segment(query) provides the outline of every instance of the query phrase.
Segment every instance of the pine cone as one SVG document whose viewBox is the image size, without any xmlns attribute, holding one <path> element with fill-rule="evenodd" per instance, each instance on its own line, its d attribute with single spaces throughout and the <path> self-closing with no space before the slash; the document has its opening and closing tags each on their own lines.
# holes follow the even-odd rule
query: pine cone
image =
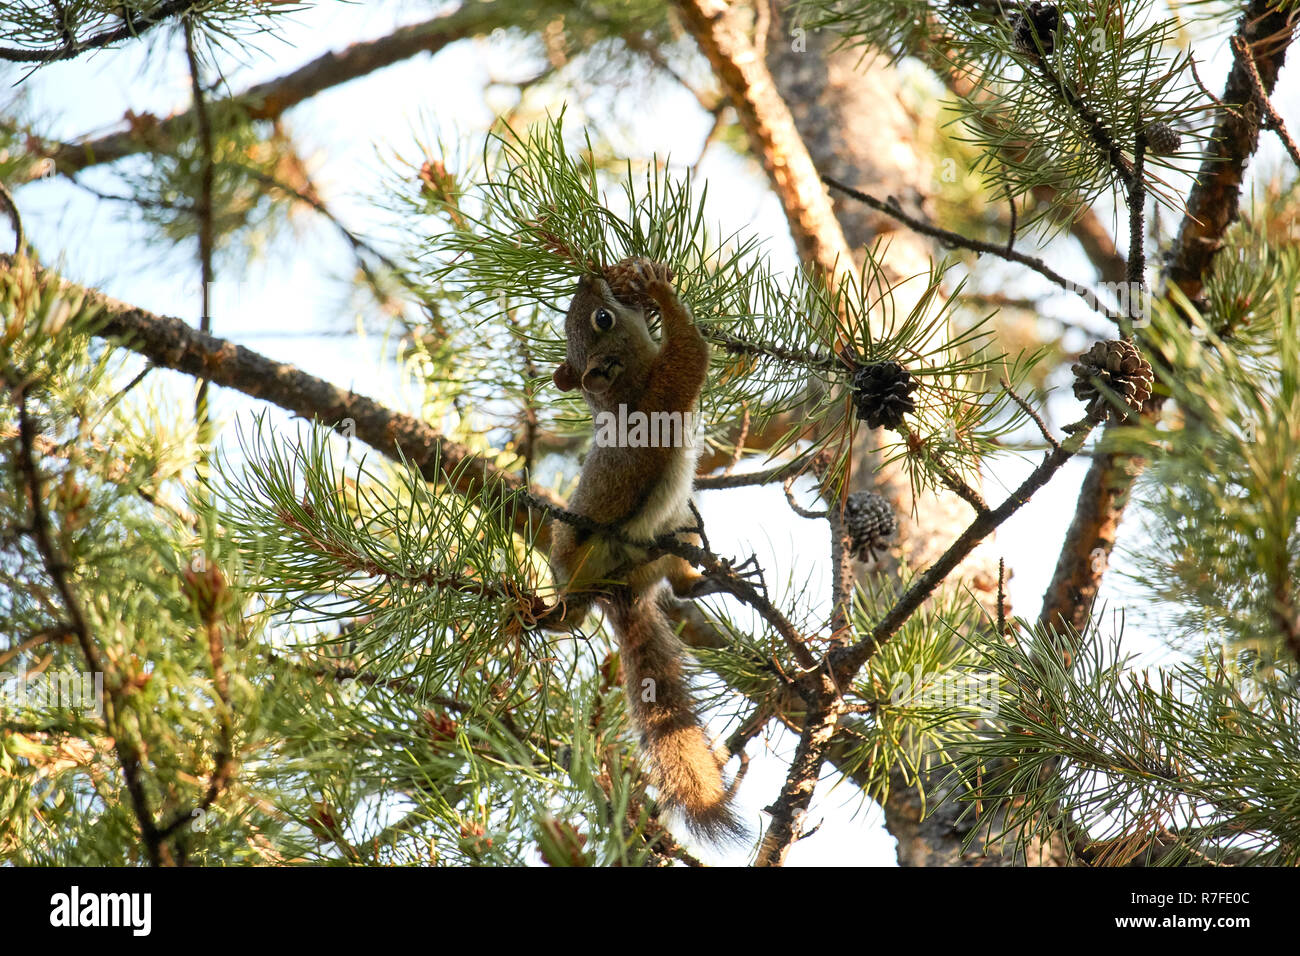
<svg viewBox="0 0 1300 956">
<path fill-rule="evenodd" d="M 1154 376 L 1150 365 L 1132 343 L 1124 340 L 1116 340 L 1096 343 L 1071 367 L 1076 379 L 1073 388 L 1075 396 L 1085 402 L 1090 416 L 1102 418 L 1109 414 L 1112 419 L 1118 421 L 1140 411 L 1152 391 Z M 1116 407 L 1112 395 L 1117 396 L 1123 407 Z"/>
<path fill-rule="evenodd" d="M 641 279 L 637 268 L 638 264 L 648 269 L 649 273 L 667 282 L 672 282 L 674 274 L 670 267 L 645 257 L 629 257 L 603 269 L 604 277 L 615 296 L 620 301 L 650 309 L 655 306 L 655 302 L 646 295 L 641 287 Z"/>
<path fill-rule="evenodd" d="M 866 562 L 874 559 L 876 551 L 885 551 L 897 532 L 898 525 L 896 516 L 888 500 L 877 494 L 867 491 L 859 491 L 850 494 L 845 502 L 844 523 L 855 555 L 859 561 Z"/>
<path fill-rule="evenodd" d="M 1178 150 L 1181 144 L 1181 134 L 1165 123 L 1152 123 L 1145 128 L 1144 133 L 1149 151 L 1158 155 L 1166 155 L 1174 153 Z"/>
<path fill-rule="evenodd" d="M 884 427 L 895 429 L 901 425 L 905 414 L 916 411 L 915 401 L 909 396 L 918 388 L 909 371 L 897 362 L 887 361 L 862 366 L 854 375 L 852 386 L 858 417 L 863 420 L 872 428 Z"/>
<path fill-rule="evenodd" d="M 1036 2 L 1031 2 L 1016 15 L 1012 23 L 1013 42 L 1017 49 L 1028 54 L 1036 55 L 1040 52 L 1049 54 L 1054 52 L 1056 35 L 1060 22 L 1060 11 L 1055 5 Z"/>
</svg>

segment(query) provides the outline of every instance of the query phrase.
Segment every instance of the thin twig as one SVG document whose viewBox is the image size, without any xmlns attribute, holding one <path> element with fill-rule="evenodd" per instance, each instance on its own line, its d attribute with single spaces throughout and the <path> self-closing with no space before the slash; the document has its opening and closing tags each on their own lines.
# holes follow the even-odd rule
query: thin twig
<svg viewBox="0 0 1300 956">
<path fill-rule="evenodd" d="M 807 455 L 759 471 L 734 474 L 724 473 L 720 475 L 697 477 L 694 487 L 698 490 L 714 490 L 761 485 L 782 481 L 792 474 L 796 475 L 802 472 L 808 462 Z"/>
<path fill-rule="evenodd" d="M 0 667 L 5 666 L 9 661 L 26 652 L 50 641 L 75 636 L 74 628 L 69 624 L 61 623 L 43 629 L 32 634 L 13 647 L 0 654 Z"/>
<path fill-rule="evenodd" d="M 1136 129 L 1133 164 L 1133 174 L 1128 186 L 1126 201 L 1128 206 L 1130 233 L 1127 266 L 1128 294 L 1126 298 L 1128 305 L 1128 322 L 1124 330 L 1125 336 L 1129 335 L 1136 310 L 1141 308 L 1140 297 L 1136 292 L 1145 292 L 1146 287 L 1145 276 L 1146 264 L 1144 247 L 1145 233 L 1144 207 L 1146 195 L 1143 171 L 1147 143 L 1145 134 L 1141 128 Z"/>
<path fill-rule="evenodd" d="M 1196 66 L 1195 57 L 1189 59 L 1190 68 L 1196 83 L 1204 95 L 1208 97 L 1218 108 L 1236 117 L 1244 122 L 1245 118 L 1239 111 L 1229 106 L 1219 97 L 1209 90 L 1199 76 Z"/>
<path fill-rule="evenodd" d="M 701 330 L 706 339 L 718 345 L 729 353 L 764 357 L 803 368 L 829 370 L 843 369 L 846 365 L 842 359 L 834 355 L 803 351 L 765 343 L 754 343 L 718 329 L 706 328 Z"/>
<path fill-rule="evenodd" d="M 1036 424 L 1044 438 L 1053 449 L 1060 449 L 1059 443 L 1037 411 L 1021 396 L 1014 390 L 1007 378 L 1002 378 L 1001 383 L 1002 387 L 1012 399 Z"/>
<path fill-rule="evenodd" d="M 210 294 L 214 278 L 213 269 L 214 230 L 213 215 L 213 193 L 215 170 L 212 128 L 202 88 L 199 62 L 195 45 L 193 19 L 187 16 L 184 20 L 184 36 L 193 102 L 203 160 L 196 210 L 201 278 L 201 295 L 200 332 L 211 333 Z M 210 440 L 210 424 L 208 406 L 209 379 L 202 376 L 199 380 L 195 409 L 201 460 L 206 463 L 206 446 Z"/>
<path fill-rule="evenodd" d="M 751 422 L 751 415 L 748 401 L 743 404 L 743 413 L 739 433 L 735 441 L 732 457 L 730 461 L 723 471 L 723 475 L 730 475 L 742 459 L 745 446 L 749 433 Z"/>
<path fill-rule="evenodd" d="M 1017 225 L 1017 208 L 1014 195 L 1011 191 L 1010 186 L 1006 184 L 1006 189 L 1010 212 L 1010 216 L 1008 238 L 1006 249 L 1007 254 L 1012 254 L 1014 251 L 1014 245 L 1016 237 Z"/>
<path fill-rule="evenodd" d="M 79 598 L 72 586 L 68 573 L 69 567 L 53 540 L 50 518 L 45 508 L 40 476 L 34 450 L 39 429 L 28 408 L 27 386 L 26 382 L 13 389 L 13 397 L 18 408 L 19 426 L 19 452 L 18 469 L 25 483 L 32 518 L 29 531 L 41 556 L 44 568 L 59 594 L 68 618 L 67 626 L 76 638 L 91 675 L 103 678 L 105 671 Z M 118 704 L 120 688 L 116 680 L 104 679 L 106 729 L 111 737 L 150 864 L 157 866 L 164 862 L 161 841 L 144 793 L 139 756 L 125 741 L 117 725 Z"/>
<path fill-rule="evenodd" d="M 1012 251 L 1000 245 L 969 237 L 938 227 L 909 215 L 892 203 L 885 202 L 824 174 L 821 179 L 829 187 L 861 202 L 873 209 L 895 218 L 916 232 L 939 240 L 953 247 L 964 248 L 977 253 L 986 253 L 1031 269 L 1061 288 L 1078 296 L 1100 314 L 1117 323 L 1121 316 L 1104 305 L 1093 290 L 1084 284 L 1069 280 L 1049 267 L 1043 260 Z"/>
<path fill-rule="evenodd" d="M 791 474 L 783 483 L 783 491 L 791 509 L 799 516 L 810 519 L 818 519 L 825 518 L 830 514 L 830 510 L 814 511 L 805 508 L 798 503 L 793 494 L 793 482 L 800 476 Z"/>
<path fill-rule="evenodd" d="M 214 768 L 204 795 L 195 807 L 177 812 L 171 821 L 159 828 L 159 839 L 166 839 L 202 816 L 217 800 L 230 782 L 234 767 L 232 706 L 225 666 L 225 652 L 222 632 L 223 624 L 215 608 L 210 610 L 204 623 L 207 634 L 213 686 L 216 692 L 219 728 L 217 752 L 214 757 Z"/>
<path fill-rule="evenodd" d="M 905 441 L 909 450 L 923 450 L 928 460 L 934 467 L 944 485 L 968 503 L 978 513 L 988 512 L 988 506 L 980 494 L 955 472 L 935 455 L 930 453 L 924 441 L 913 431 L 904 424 L 897 429 Z"/>
<path fill-rule="evenodd" d="M 11 192 L 4 183 L 0 181 L 0 206 L 3 206 L 12 224 L 16 236 L 14 254 L 16 256 L 22 253 L 25 245 L 25 237 L 22 219 L 16 202 Z"/>
<path fill-rule="evenodd" d="M 1005 580 L 1005 563 L 1003 558 L 999 556 L 998 567 L 997 594 L 996 598 L 997 604 L 996 616 L 997 622 L 997 635 L 999 639 L 1003 638 L 1007 633 L 1006 615 Z"/>
<path fill-rule="evenodd" d="M 1245 68 L 1253 89 L 1254 99 L 1264 119 L 1264 127 L 1276 133 L 1295 164 L 1300 168 L 1300 151 L 1287 130 L 1282 118 L 1273 105 L 1265 91 L 1264 84 L 1246 40 L 1238 34 L 1233 36 L 1230 41 L 1233 50 L 1238 60 Z"/>
<path fill-rule="evenodd" d="M 56 50 L 47 50 L 16 48 L 0 48 L 0 60 L 30 63 L 45 63 L 71 59 L 82 52 L 107 46 L 128 39 L 137 37 L 169 17 L 186 12 L 201 4 L 195 0 L 170 0 L 160 4 L 152 10 L 131 14 L 123 7 L 123 24 L 117 28 L 106 30 L 80 41 L 69 42 L 66 33 L 66 27 L 60 31 L 63 46 Z"/>
</svg>

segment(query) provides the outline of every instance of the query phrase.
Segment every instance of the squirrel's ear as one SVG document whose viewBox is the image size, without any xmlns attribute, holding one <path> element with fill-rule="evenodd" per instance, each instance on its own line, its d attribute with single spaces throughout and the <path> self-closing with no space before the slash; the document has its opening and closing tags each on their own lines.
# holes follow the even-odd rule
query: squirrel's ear
<svg viewBox="0 0 1300 956">
<path fill-rule="evenodd" d="M 558 366 L 553 373 L 553 381 L 556 387 L 562 391 L 570 391 L 578 387 L 579 383 L 578 377 L 567 361 Z"/>
</svg>

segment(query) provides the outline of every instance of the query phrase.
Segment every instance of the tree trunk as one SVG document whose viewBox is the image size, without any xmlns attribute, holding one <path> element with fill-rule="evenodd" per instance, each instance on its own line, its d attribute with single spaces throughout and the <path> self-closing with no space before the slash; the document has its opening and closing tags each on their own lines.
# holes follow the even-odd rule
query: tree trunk
<svg viewBox="0 0 1300 956">
<path fill-rule="evenodd" d="M 882 58 L 863 59 L 858 50 L 834 50 L 830 31 L 808 32 L 789 21 L 786 10 L 772 9 L 766 32 L 766 61 L 776 87 L 783 98 L 817 170 L 848 181 L 873 195 L 894 197 L 908 214 L 925 217 L 934 185 L 934 170 L 917 137 L 922 121 L 903 106 L 899 73 Z M 910 486 L 899 468 L 878 469 L 876 450 L 881 434 L 860 429 L 852 487 L 875 490 L 892 500 L 900 517 L 899 542 L 903 561 L 917 570 L 932 564 L 971 521 L 971 508 L 951 491 L 927 496 L 917 503 L 915 521 Z M 901 866 L 1010 864 L 1007 855 L 976 840 L 968 851 L 961 850 L 965 832 L 955 824 L 962 807 L 948 804 L 936 810 L 939 794 L 932 788 L 923 804 L 918 790 L 895 775 L 884 809 L 886 827 L 898 841 Z M 841 197 L 834 199 L 836 217 L 859 265 L 865 248 L 881 239 L 887 243 L 883 266 L 892 281 L 927 273 L 934 250 L 928 241 L 860 203 Z M 991 553 L 991 539 L 976 550 L 949 580 L 970 588 L 988 609 L 995 608 L 997 589 L 996 557 Z M 1029 863 L 1059 863 L 1064 854 L 1031 848 Z"/>
</svg>

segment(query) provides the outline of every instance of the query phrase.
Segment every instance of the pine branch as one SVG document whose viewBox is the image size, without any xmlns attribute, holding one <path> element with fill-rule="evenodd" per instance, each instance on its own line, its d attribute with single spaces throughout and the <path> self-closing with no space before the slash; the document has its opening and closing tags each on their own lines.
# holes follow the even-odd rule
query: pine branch
<svg viewBox="0 0 1300 956">
<path fill-rule="evenodd" d="M 1038 619 L 1049 626 L 1070 625 L 1077 633 L 1086 625 L 1132 485 L 1143 468 L 1141 460 L 1128 454 L 1101 454 L 1094 459 L 1082 487 L 1073 517 Z M 1186 204 L 1186 212 L 1168 259 L 1167 278 L 1191 301 L 1197 300 L 1229 226 L 1237 219 L 1244 169 L 1258 147 L 1259 130 L 1234 109 L 1220 108 L 1213 138 Z M 1248 0 L 1237 32 L 1253 54 L 1251 58 L 1238 58 L 1228 76 L 1221 102 L 1244 103 L 1252 101 L 1255 89 L 1246 60 L 1256 63 L 1265 94 L 1272 90 L 1293 35 L 1294 22 L 1268 0 Z M 1157 414 L 1163 402 L 1157 397 L 1151 404 L 1151 414 Z M 1123 426 L 1108 425 L 1101 439 L 1104 447 L 1112 429 Z"/>
<path fill-rule="evenodd" d="M 22 218 L 16 202 L 10 190 L 4 183 L 0 181 L 0 205 L 10 220 L 15 234 L 15 242 L 14 255 L 16 256 L 22 253 L 25 245 L 25 238 Z"/>
<path fill-rule="evenodd" d="M 800 474 L 807 465 L 807 456 L 801 456 L 792 460 L 759 471 L 734 474 L 710 475 L 696 478 L 695 485 L 696 490 L 726 489 L 767 484 L 785 480 L 788 476 Z"/>
<path fill-rule="evenodd" d="M 829 370 L 842 370 L 846 367 L 844 361 L 836 356 L 802 351 L 762 342 L 752 342 L 719 329 L 707 327 L 701 330 L 704 337 L 730 354 L 765 357 L 783 363 L 809 369 Z"/>
<path fill-rule="evenodd" d="M 1126 275 L 1126 263 L 1116 246 L 1114 239 L 1093 208 L 1088 207 L 1073 211 L 1068 229 L 1099 273 L 1103 282 L 1111 283 L 1123 281 Z M 958 98 L 968 98 L 975 90 L 969 74 L 956 68 L 956 58 L 949 38 L 939 35 L 927 40 L 922 49 L 909 50 L 940 76 L 947 88 Z M 1078 204 L 1055 187 L 1047 184 L 1036 184 L 1031 191 L 1036 201 L 1048 205 L 1064 204 L 1068 209 Z M 1004 8 L 999 16 L 1006 15 Z"/>
<path fill-rule="evenodd" d="M 269 402 L 298 415 L 333 427 L 354 429 L 354 436 L 394 460 L 405 458 L 430 482 L 449 482 L 457 493 L 482 496 L 486 507 L 504 507 L 522 486 L 520 480 L 440 434 L 423 421 L 388 409 L 369 398 L 346 390 L 234 343 L 195 330 L 179 319 L 161 316 L 65 281 L 46 269 L 36 269 L 41 282 L 59 283 L 70 292 L 85 295 L 88 303 L 102 311 L 104 319 L 94 333 L 150 358 L 157 366 L 208 378 L 214 383 Z M 544 547 L 547 536 L 541 511 L 522 509 L 514 514 L 515 529 Z M 0 264 L 9 266 L 11 257 L 0 255 Z"/>
<path fill-rule="evenodd" d="M 1253 96 L 1251 102 L 1255 104 L 1264 117 L 1264 127 L 1276 133 L 1295 164 L 1300 168 L 1300 151 L 1286 128 L 1282 118 L 1273 105 L 1265 90 L 1264 82 L 1255 64 L 1254 57 L 1241 35 L 1234 35 L 1230 41 L 1237 62 L 1244 66 L 1251 84 Z"/>
<path fill-rule="evenodd" d="M 35 455 L 35 445 L 40 429 L 29 409 L 27 392 L 31 382 L 9 382 L 12 397 L 18 409 L 19 427 L 19 447 L 18 472 L 22 476 L 31 513 L 31 522 L 28 531 L 36 544 L 45 570 L 59 594 L 68 618 L 66 626 L 75 637 L 91 674 L 103 678 L 105 670 L 80 599 L 73 587 L 68 573 L 70 569 L 55 543 Z M 117 722 L 121 691 L 117 680 L 105 680 L 105 723 L 113 745 L 150 864 L 158 867 L 169 859 L 151 812 L 144 789 L 140 756 L 124 739 Z"/>
<path fill-rule="evenodd" d="M 986 513 L 989 509 L 981 494 L 972 487 L 948 465 L 933 454 L 927 454 L 927 460 L 933 467 L 942 484 L 969 504 L 977 514 Z M 909 447 L 925 452 L 925 442 L 919 435 L 905 424 L 895 430 L 904 438 Z"/>
<path fill-rule="evenodd" d="M 123 23 L 114 29 L 102 31 L 82 40 L 77 40 L 68 33 L 65 24 L 61 32 L 62 46 L 49 50 L 18 48 L 0 48 L 0 59 L 12 62 L 43 64 L 71 59 L 87 51 L 98 49 L 129 39 L 136 38 L 172 17 L 189 13 L 192 9 L 204 5 L 200 0 L 168 0 L 150 10 L 138 12 L 131 12 L 123 17 Z"/>
<path fill-rule="evenodd" d="M 213 206 L 214 170 L 214 146 L 211 122 L 203 91 L 201 73 L 195 45 L 193 20 L 187 16 L 184 20 L 184 38 L 194 112 L 197 118 L 199 144 L 203 155 L 198 195 L 194 212 L 198 222 L 198 247 L 201 277 L 200 332 L 211 332 L 210 295 L 214 280 L 213 263 L 214 239 Z M 195 403 L 195 413 L 199 434 L 200 445 L 206 445 L 210 439 L 210 423 L 208 405 L 208 380 L 200 377 Z"/>
<path fill-rule="evenodd" d="M 1097 113 L 1077 92 L 1061 79 L 1041 57 L 1034 55 L 1030 57 L 1038 68 L 1039 74 L 1050 88 L 1058 93 L 1078 119 L 1082 122 L 1089 136 L 1126 190 L 1131 190 L 1140 179 L 1140 174 L 1123 154 L 1110 131 Z"/>
<path fill-rule="evenodd" d="M 1080 448 L 1097 423 L 1094 419 L 1085 418 L 1069 428 L 1069 438 L 1046 454 L 1043 460 L 1025 480 L 997 508 L 980 512 L 938 561 L 921 573 L 906 591 L 866 636 L 851 647 L 831 651 L 829 663 L 839 686 L 847 686 L 861 668 L 900 628 L 952 571 L 974 548 L 1027 502 Z"/>
<path fill-rule="evenodd" d="M 899 221 L 914 231 L 938 240 L 954 248 L 962 248 L 981 254 L 988 254 L 1029 268 L 1063 289 L 1077 295 L 1094 310 L 1112 321 L 1119 321 L 1119 315 L 1105 306 L 1093 291 L 1084 284 L 1067 279 L 1048 266 L 1043 260 L 1016 252 L 1006 246 L 966 237 L 954 232 L 934 226 L 904 212 L 896 205 L 882 201 L 862 191 L 847 185 L 828 175 L 823 175 L 822 180 L 833 189 Z"/>
<path fill-rule="evenodd" d="M 354 43 L 340 52 L 328 52 L 299 69 L 252 87 L 212 106 L 215 112 L 224 116 L 236 105 L 249 120 L 277 120 L 288 110 L 324 91 L 423 53 L 437 53 L 451 43 L 513 24 L 508 5 L 471 0 L 451 12 L 398 29 L 379 39 Z M 61 175 L 70 176 L 89 167 L 112 162 L 146 151 L 163 151 L 195 125 L 193 108 L 159 119 L 146 114 L 134 118 L 130 129 L 79 142 L 43 144 L 40 152 L 54 162 L 54 169 Z M 173 4 L 188 8 L 193 3 Z M 34 179 L 39 170 L 28 174 Z"/>
<path fill-rule="evenodd" d="M 1144 250 L 1145 228 L 1144 208 L 1146 196 L 1143 174 L 1147 144 L 1144 132 L 1140 129 L 1136 132 L 1132 174 L 1125 197 L 1128 208 L 1130 230 L 1127 275 L 1130 290 L 1146 290 L 1146 260 Z M 1130 295 L 1128 321 L 1123 328 L 1127 332 L 1134 317 L 1134 311 L 1140 307 L 1140 303 L 1133 300 L 1141 297 Z"/>
<path fill-rule="evenodd" d="M 828 674 L 823 673 L 819 697 L 829 703 L 812 706 L 805 721 L 787 779 L 776 802 L 766 809 L 773 819 L 763 837 L 755 863 L 757 867 L 782 866 L 792 845 L 807 834 L 801 832 L 803 819 L 810 804 L 824 759 L 834 736 L 842 705 L 837 692 Z"/>
<path fill-rule="evenodd" d="M 1028 402 L 1014 390 L 1007 378 L 1002 378 L 1001 383 L 1003 389 L 1036 425 L 1049 446 L 1053 448 L 1059 448 L 1059 443 L 1053 435 L 1040 415 Z"/>
</svg>

